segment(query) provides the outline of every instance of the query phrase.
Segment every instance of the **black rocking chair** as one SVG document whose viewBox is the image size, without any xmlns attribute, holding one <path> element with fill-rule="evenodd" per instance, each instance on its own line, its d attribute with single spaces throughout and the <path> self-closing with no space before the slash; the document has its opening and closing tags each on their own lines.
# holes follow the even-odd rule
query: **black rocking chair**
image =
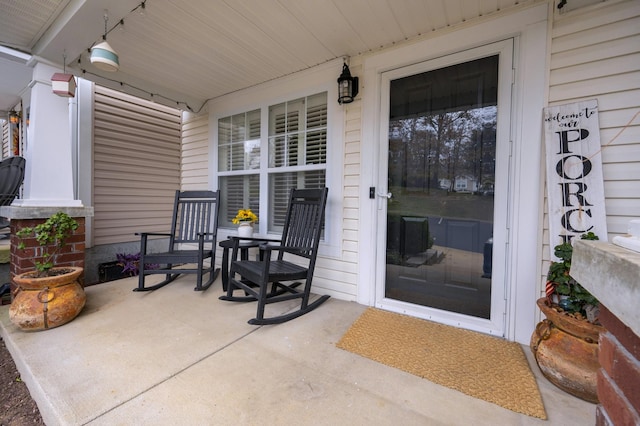
<svg viewBox="0 0 640 426">
<path fill-rule="evenodd" d="M 139 285 L 133 291 L 148 291 L 160 288 L 176 279 L 179 275 L 187 273 L 197 274 L 195 291 L 203 291 L 210 287 L 217 277 L 220 268 L 215 269 L 215 256 L 220 192 L 216 191 L 176 191 L 171 228 L 170 233 L 139 233 L 141 240 L 139 267 Z M 154 237 L 160 236 L 169 237 L 168 250 L 163 252 L 148 252 L 148 240 L 149 236 Z M 145 286 L 145 277 L 152 274 L 166 274 L 166 279 L 155 285 Z M 203 285 L 203 275 L 209 274 L 208 280 Z M 194 268 L 187 268 L 182 265 L 195 264 Z M 203 264 L 206 259 L 210 259 L 209 265 Z"/>
<path fill-rule="evenodd" d="M 13 156 L 0 161 L 0 206 L 6 206 L 11 204 L 18 195 L 19 191 L 24 179 L 25 169 L 25 158 L 18 156 Z M 0 217 L 0 229 L 8 227 L 10 223 L 8 219 Z"/>
<path fill-rule="evenodd" d="M 329 189 L 292 189 L 281 240 L 257 239 L 268 242 L 260 247 L 263 252 L 262 261 L 237 260 L 240 237 L 235 237 L 229 276 L 229 283 L 226 295 L 220 296 L 221 300 L 244 302 L 249 301 L 258 301 L 256 318 L 249 320 L 249 324 L 259 325 L 266 324 L 277 324 L 296 318 L 313 310 L 328 299 L 330 295 L 324 295 L 309 304 L 312 280 L 323 222 L 328 190 Z M 298 298 L 302 300 L 299 309 L 286 314 L 264 318 L 265 305 Z M 233 296 L 234 290 L 244 290 L 244 296 Z M 273 251 L 278 253 L 275 259 L 270 258 Z M 303 288 L 297 289 L 302 283 L 297 280 L 305 280 Z M 281 245 L 273 245 L 274 241 Z"/>
</svg>

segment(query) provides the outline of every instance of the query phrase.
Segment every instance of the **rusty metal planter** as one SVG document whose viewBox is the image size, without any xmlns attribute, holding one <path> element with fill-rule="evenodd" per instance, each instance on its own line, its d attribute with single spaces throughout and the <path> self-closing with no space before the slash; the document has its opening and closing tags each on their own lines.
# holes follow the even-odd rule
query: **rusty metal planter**
<svg viewBox="0 0 640 426">
<path fill-rule="evenodd" d="M 575 396 L 590 402 L 597 403 L 597 372 L 600 367 L 598 360 L 598 345 L 599 333 L 606 331 L 603 327 L 584 321 L 580 321 L 563 313 L 557 312 L 544 297 L 536 302 L 546 319 L 537 324 L 535 331 L 532 335 L 530 345 L 538 366 L 545 377 L 557 387 Z"/>
<path fill-rule="evenodd" d="M 29 272 L 15 276 L 14 280 L 18 287 L 15 293 L 9 312 L 10 320 L 24 331 L 38 331 L 56 327 L 65 324 L 75 318 L 85 305 L 86 297 L 84 290 L 77 278 L 83 273 L 83 268 L 75 267 L 54 268 L 55 269 L 67 269 L 71 271 L 60 275 L 38 278 L 31 277 Z"/>
</svg>

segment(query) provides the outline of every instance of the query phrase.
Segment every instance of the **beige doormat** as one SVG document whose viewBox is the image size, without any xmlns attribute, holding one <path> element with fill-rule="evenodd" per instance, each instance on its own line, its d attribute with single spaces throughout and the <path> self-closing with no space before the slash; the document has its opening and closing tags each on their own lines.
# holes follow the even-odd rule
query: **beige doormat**
<svg viewBox="0 0 640 426">
<path fill-rule="evenodd" d="M 515 342 L 508 342 L 499 338 L 369 307 L 354 323 L 337 344 L 337 347 L 402 370 L 436 383 L 459 391 L 470 396 L 493 403 L 513 411 L 546 420 L 546 414 L 536 381 L 520 345 Z"/>
</svg>

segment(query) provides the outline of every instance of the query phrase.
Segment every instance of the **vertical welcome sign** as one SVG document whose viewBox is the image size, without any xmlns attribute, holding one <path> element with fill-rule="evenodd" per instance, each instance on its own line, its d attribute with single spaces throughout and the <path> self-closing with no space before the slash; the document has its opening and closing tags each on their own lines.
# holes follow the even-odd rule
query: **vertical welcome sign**
<svg viewBox="0 0 640 426">
<path fill-rule="evenodd" d="M 553 247 L 588 232 L 593 232 L 602 240 L 607 240 L 607 235 L 599 124 L 597 99 L 581 102 L 544 108 L 547 187 L 551 257 L 554 258 Z"/>
</svg>

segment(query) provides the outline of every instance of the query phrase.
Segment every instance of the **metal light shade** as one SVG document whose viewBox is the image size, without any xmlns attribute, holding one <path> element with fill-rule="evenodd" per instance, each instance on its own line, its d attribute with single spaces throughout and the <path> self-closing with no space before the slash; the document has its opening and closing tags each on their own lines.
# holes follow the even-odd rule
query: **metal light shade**
<svg viewBox="0 0 640 426">
<path fill-rule="evenodd" d="M 354 101 L 354 99 L 358 92 L 358 77 L 351 77 L 350 71 L 346 63 L 345 63 L 341 74 L 337 81 L 339 86 L 338 91 L 339 95 L 338 100 L 339 104 L 350 103 Z"/>
<path fill-rule="evenodd" d="M 119 59 L 117 54 L 106 41 L 104 41 L 94 46 L 91 50 L 91 56 L 90 60 L 93 65 L 102 70 L 110 72 L 116 72 L 119 68 Z"/>
</svg>

